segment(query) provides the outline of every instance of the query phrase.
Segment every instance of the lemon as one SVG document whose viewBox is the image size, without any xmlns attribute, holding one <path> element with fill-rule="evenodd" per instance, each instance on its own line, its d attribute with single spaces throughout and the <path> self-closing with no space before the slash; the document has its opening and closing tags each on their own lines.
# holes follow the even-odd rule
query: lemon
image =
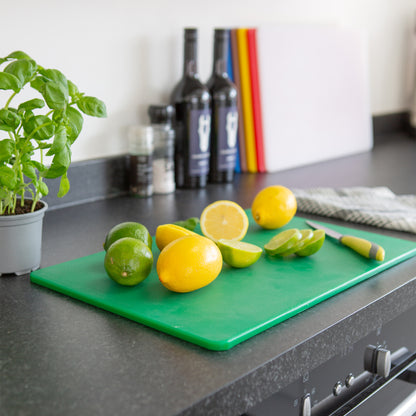
<svg viewBox="0 0 416 416">
<path fill-rule="evenodd" d="M 155 239 L 157 247 L 161 250 L 167 245 L 171 242 L 175 240 L 184 236 L 191 235 L 197 235 L 197 234 L 185 228 L 178 225 L 172 224 L 164 224 L 158 226 L 156 230 Z"/>
<path fill-rule="evenodd" d="M 298 251 L 302 248 L 307 244 L 309 243 L 313 236 L 313 230 L 309 229 L 305 229 L 303 230 L 299 230 L 302 235 L 301 239 L 291 248 L 284 252 L 279 255 L 283 256 L 287 256 L 292 254 Z"/>
<path fill-rule="evenodd" d="M 253 244 L 235 240 L 230 240 L 220 239 L 217 243 L 222 255 L 224 262 L 233 267 L 238 268 L 243 268 L 248 267 L 257 262 L 261 256 L 263 249 Z"/>
<path fill-rule="evenodd" d="M 136 238 L 124 237 L 111 244 L 106 253 L 104 260 L 104 267 L 109 277 L 116 282 L 125 286 L 134 286 L 141 282 L 150 274 L 153 263 L 153 256 L 149 246 Z"/>
<path fill-rule="evenodd" d="M 111 245 L 111 244 L 121 238 L 128 237 L 135 238 L 143 242 L 151 249 L 152 247 L 152 238 L 149 232 L 145 226 L 137 222 L 124 222 L 115 226 L 110 230 L 106 236 L 103 246 L 106 252 Z"/>
<path fill-rule="evenodd" d="M 324 230 L 319 229 L 313 231 L 313 236 L 311 240 L 309 240 L 298 252 L 297 250 L 295 254 L 302 257 L 309 256 L 316 253 L 316 252 L 320 250 L 324 242 L 325 238 L 325 234 Z"/>
<path fill-rule="evenodd" d="M 157 271 L 160 282 L 168 289 L 174 292 L 190 292 L 206 286 L 216 279 L 221 271 L 223 262 L 221 252 L 214 242 L 207 238 L 196 234 L 179 238 L 173 241 L 162 250 L 157 261 Z"/>
<path fill-rule="evenodd" d="M 274 256 L 286 252 L 297 244 L 301 240 L 302 236 L 301 232 L 297 229 L 288 229 L 274 236 L 268 243 L 263 246 L 267 254 Z"/>
<path fill-rule="evenodd" d="M 247 216 L 242 207 L 233 201 L 223 200 L 219 200 L 207 206 L 203 211 L 200 218 L 200 225 L 202 233 L 207 237 L 215 241 L 222 239 L 233 240 L 242 240 L 247 232 L 249 221 Z"/>
<path fill-rule="evenodd" d="M 289 223 L 296 213 L 297 207 L 297 202 L 295 196 L 291 190 L 281 185 L 274 185 L 263 189 L 254 198 L 251 209 L 253 217 L 257 224 L 266 229 L 274 229 L 279 228 Z"/>
</svg>

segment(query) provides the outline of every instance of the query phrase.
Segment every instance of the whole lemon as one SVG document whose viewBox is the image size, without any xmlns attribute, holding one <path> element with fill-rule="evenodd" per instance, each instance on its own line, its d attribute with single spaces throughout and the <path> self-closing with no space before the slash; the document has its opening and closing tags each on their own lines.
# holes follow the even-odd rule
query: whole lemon
<svg viewBox="0 0 416 416">
<path fill-rule="evenodd" d="M 160 282 L 168 289 L 175 292 L 190 292 L 206 286 L 216 279 L 221 271 L 223 262 L 221 252 L 214 242 L 207 238 L 197 235 L 191 235 L 182 237 L 171 242 L 160 253 L 157 263 L 157 272 Z"/>
<path fill-rule="evenodd" d="M 266 229 L 274 229 L 279 228 L 289 223 L 296 213 L 297 207 L 297 202 L 295 196 L 291 190 L 281 185 L 274 185 L 265 188 L 258 193 L 254 199 L 251 207 L 252 215 L 257 224 Z"/>
</svg>

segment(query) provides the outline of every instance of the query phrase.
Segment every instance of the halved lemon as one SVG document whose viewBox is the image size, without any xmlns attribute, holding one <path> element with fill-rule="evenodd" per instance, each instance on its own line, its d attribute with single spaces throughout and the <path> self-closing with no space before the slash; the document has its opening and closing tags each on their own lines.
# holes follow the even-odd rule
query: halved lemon
<svg viewBox="0 0 416 416">
<path fill-rule="evenodd" d="M 203 211 L 200 218 L 200 225 L 202 233 L 207 237 L 216 242 L 221 239 L 232 240 L 242 240 L 247 232 L 249 221 L 247 215 L 242 207 L 233 201 L 225 200 L 219 200 L 207 206 Z"/>
</svg>

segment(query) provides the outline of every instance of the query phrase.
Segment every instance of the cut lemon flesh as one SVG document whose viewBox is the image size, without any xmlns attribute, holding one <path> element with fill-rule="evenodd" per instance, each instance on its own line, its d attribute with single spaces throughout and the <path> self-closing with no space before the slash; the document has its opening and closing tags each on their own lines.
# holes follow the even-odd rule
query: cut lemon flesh
<svg viewBox="0 0 416 416">
<path fill-rule="evenodd" d="M 294 246 L 301 240 L 302 236 L 301 232 L 297 229 L 288 229 L 274 236 L 268 243 L 263 246 L 267 254 L 274 256 L 286 252 Z"/>
<path fill-rule="evenodd" d="M 245 212 L 241 206 L 232 201 L 224 200 L 219 200 L 207 206 L 203 211 L 200 218 L 200 225 L 202 233 L 207 237 L 216 242 L 221 239 L 234 240 L 242 240 L 247 232 L 249 221 Z"/>
<path fill-rule="evenodd" d="M 229 265 L 236 268 L 243 268 L 248 267 L 257 262 L 261 256 L 262 252 L 263 252 L 262 248 L 252 244 L 236 240 L 232 240 L 220 239 L 217 243 L 222 255 L 224 262 Z"/>
</svg>

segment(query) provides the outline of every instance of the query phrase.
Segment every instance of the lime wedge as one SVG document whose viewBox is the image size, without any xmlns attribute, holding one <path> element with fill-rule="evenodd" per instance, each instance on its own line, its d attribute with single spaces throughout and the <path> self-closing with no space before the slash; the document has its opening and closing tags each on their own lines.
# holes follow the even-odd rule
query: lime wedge
<svg viewBox="0 0 416 416">
<path fill-rule="evenodd" d="M 238 268 L 244 268 L 249 266 L 253 264 L 258 261 L 260 257 L 263 250 L 259 247 L 255 245 L 248 243 L 240 241 L 234 240 L 220 239 L 217 243 L 222 255 L 224 262 L 233 267 Z"/>
<path fill-rule="evenodd" d="M 308 244 L 313 237 L 313 230 L 309 229 L 305 229 L 303 230 L 299 230 L 302 235 L 301 239 L 293 246 L 286 251 L 282 253 L 278 254 L 282 256 L 287 256 L 295 253 L 301 249 L 307 244 Z"/>
<path fill-rule="evenodd" d="M 313 231 L 313 235 L 311 240 L 310 240 L 299 250 L 295 252 L 295 254 L 302 257 L 309 256 L 316 253 L 318 251 L 319 251 L 323 244 L 325 239 L 325 231 L 320 229 Z"/>
<path fill-rule="evenodd" d="M 300 241 L 302 237 L 302 233 L 297 229 L 288 229 L 274 236 L 268 243 L 263 246 L 267 254 L 274 256 L 286 252 L 293 247 Z"/>
</svg>

